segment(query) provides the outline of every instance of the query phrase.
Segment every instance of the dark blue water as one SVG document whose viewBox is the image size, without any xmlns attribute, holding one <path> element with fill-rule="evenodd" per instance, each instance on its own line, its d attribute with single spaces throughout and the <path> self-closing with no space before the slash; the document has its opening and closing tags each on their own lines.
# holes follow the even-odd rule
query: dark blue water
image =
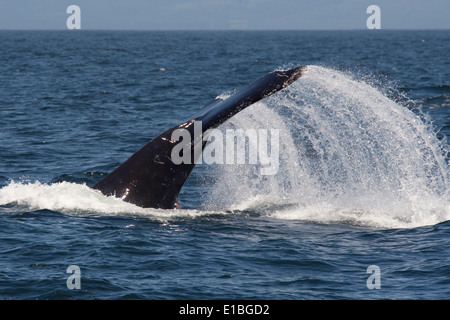
<svg viewBox="0 0 450 320">
<path fill-rule="evenodd" d="M 450 299 L 450 235 L 449 176 L 446 138 L 450 135 L 450 31 L 218 32 L 0 31 L 0 279 L 0 299 Z M 309 72 L 285 92 L 236 116 L 230 125 L 284 128 L 280 172 L 274 177 L 260 177 L 244 165 L 202 165 L 196 168 L 180 193 L 181 210 L 142 209 L 114 198 L 107 198 L 89 189 L 156 135 L 184 121 L 217 95 L 227 94 L 276 69 L 309 64 Z M 68 289 L 69 265 L 80 267 L 80 288 Z M 379 267 L 379 288 L 369 289 L 367 268 L 373 265 Z"/>
</svg>

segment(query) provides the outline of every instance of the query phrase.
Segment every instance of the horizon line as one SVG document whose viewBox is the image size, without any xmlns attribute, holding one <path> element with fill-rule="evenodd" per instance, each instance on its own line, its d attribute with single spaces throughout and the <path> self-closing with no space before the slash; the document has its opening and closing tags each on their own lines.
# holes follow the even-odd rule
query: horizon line
<svg viewBox="0 0 450 320">
<path fill-rule="evenodd" d="M 237 28 L 235 29 L 231 28 L 227 29 L 157 29 L 131 29 L 97 28 L 84 28 L 78 29 L 56 28 L 35 28 L 31 29 L 25 28 L 0 28 L 0 31 L 74 31 L 78 32 L 89 31 L 114 31 L 137 32 L 159 32 L 179 32 L 183 31 L 187 32 L 192 31 L 217 32 L 225 32 L 229 31 L 234 32 L 252 32 L 265 31 L 263 32 L 272 31 L 366 31 L 370 32 L 391 31 L 446 31 L 450 30 L 450 28 L 424 28 L 420 29 L 406 28 L 384 28 L 378 29 L 356 28 L 328 29 L 247 29 L 245 28 L 241 29 Z"/>
</svg>

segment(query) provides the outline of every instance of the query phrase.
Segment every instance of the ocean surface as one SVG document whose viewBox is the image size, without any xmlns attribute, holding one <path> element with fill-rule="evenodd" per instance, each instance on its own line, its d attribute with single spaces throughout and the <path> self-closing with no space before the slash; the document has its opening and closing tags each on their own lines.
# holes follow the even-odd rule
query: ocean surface
<svg viewBox="0 0 450 320">
<path fill-rule="evenodd" d="M 0 31 L 0 299 L 263 299 L 286 300 L 330 299 L 450 299 L 450 185 L 448 143 L 450 128 L 450 31 L 200 31 L 142 32 L 136 31 Z M 270 71 L 308 64 L 308 71 L 289 87 L 239 113 L 218 129 L 225 133 L 227 129 L 274 129 L 279 131 L 279 165 L 275 175 L 260 175 L 259 164 L 198 164 L 180 193 L 180 210 L 144 209 L 89 189 L 158 134 L 187 120 L 216 96 L 226 97 Z"/>
</svg>

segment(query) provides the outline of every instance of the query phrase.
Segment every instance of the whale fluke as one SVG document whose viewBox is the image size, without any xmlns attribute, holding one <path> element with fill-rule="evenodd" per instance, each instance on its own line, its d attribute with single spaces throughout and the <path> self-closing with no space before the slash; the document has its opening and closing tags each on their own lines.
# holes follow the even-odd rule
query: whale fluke
<svg viewBox="0 0 450 320">
<path fill-rule="evenodd" d="M 242 110 L 258 101 L 267 97 L 284 88 L 299 78 L 307 68 L 304 66 L 286 70 L 277 70 L 267 74 L 226 99 L 217 98 L 208 104 L 196 115 L 189 120 L 163 133 L 152 140 L 106 177 L 96 184 L 93 188 L 108 196 L 115 196 L 141 207 L 168 209 L 179 208 L 178 197 L 181 189 L 196 163 L 197 159 L 206 143 L 198 137 L 206 131 L 217 127 Z M 171 159 L 172 149 L 179 143 L 187 143 L 191 152 L 191 163 L 185 163 L 175 164 Z M 183 140 L 179 142 L 172 140 L 172 134 L 178 129 L 188 130 L 192 138 L 189 142 Z M 202 129 L 200 133 L 194 131 L 196 121 L 201 121 Z"/>
</svg>

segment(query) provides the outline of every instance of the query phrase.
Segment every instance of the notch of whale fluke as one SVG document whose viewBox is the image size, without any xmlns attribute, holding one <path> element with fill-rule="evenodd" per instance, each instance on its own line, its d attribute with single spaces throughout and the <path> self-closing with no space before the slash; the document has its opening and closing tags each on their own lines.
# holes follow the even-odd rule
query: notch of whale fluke
<svg viewBox="0 0 450 320">
<path fill-rule="evenodd" d="M 193 124 L 197 121 L 201 121 L 202 127 L 201 135 L 206 131 L 217 127 L 242 110 L 260 100 L 265 98 L 286 87 L 299 78 L 306 70 L 306 65 L 286 70 L 276 70 L 267 74 L 226 99 L 217 98 L 208 104 L 195 116 L 191 119 L 163 133 L 152 140 L 106 177 L 92 187 L 108 196 L 115 196 L 123 200 L 145 208 L 153 208 L 170 209 L 179 208 L 178 199 L 179 193 L 186 180 L 193 169 L 199 154 L 195 150 L 202 150 L 206 143 L 200 140 L 201 148 L 195 148 L 195 143 L 199 146 Z M 189 142 L 183 141 L 179 143 L 189 143 L 193 162 L 176 164 L 171 160 L 171 153 L 175 143 L 172 139 L 172 133 L 178 129 L 188 130 L 192 138 Z"/>
</svg>

